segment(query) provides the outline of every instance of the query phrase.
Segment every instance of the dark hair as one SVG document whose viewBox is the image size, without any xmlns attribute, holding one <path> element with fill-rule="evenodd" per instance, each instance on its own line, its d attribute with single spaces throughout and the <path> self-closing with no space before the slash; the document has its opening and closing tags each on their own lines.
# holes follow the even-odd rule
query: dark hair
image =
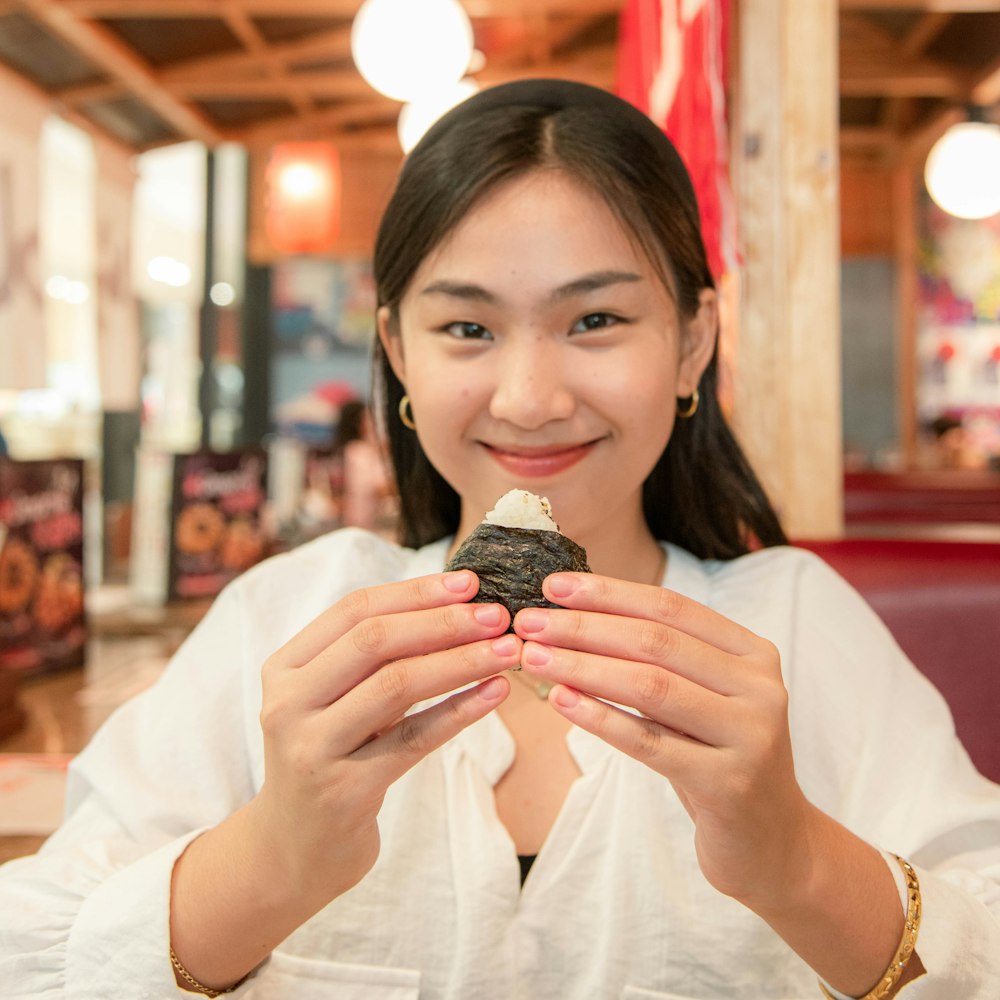
<svg viewBox="0 0 1000 1000">
<path fill-rule="evenodd" d="M 407 158 L 379 228 L 373 261 L 379 306 L 388 306 L 393 336 L 398 333 L 398 305 L 421 262 L 486 194 L 504 182 L 539 169 L 560 169 L 598 192 L 645 253 L 671 291 L 684 319 L 696 315 L 701 291 L 714 286 L 701 234 L 697 203 L 689 176 L 676 150 L 663 133 L 639 111 L 603 90 L 563 81 L 543 80 L 506 84 L 481 93 L 442 117 Z M 700 403 L 695 417 L 677 420 L 670 441 L 643 486 L 643 510 L 653 536 L 680 545 L 701 558 L 732 558 L 760 545 L 782 544 L 787 541 L 772 507 L 723 416 L 717 396 L 717 356 L 715 352 L 699 383 Z M 374 357 L 374 395 L 382 414 L 400 498 L 402 543 L 415 548 L 457 531 L 461 499 L 428 460 L 415 433 L 402 426 L 396 413 L 404 391 L 377 340 Z"/>
<path fill-rule="evenodd" d="M 333 448 L 336 451 L 342 451 L 347 444 L 364 436 L 364 418 L 368 407 L 362 400 L 349 400 L 342 405 L 339 415 L 338 422 Z"/>
</svg>

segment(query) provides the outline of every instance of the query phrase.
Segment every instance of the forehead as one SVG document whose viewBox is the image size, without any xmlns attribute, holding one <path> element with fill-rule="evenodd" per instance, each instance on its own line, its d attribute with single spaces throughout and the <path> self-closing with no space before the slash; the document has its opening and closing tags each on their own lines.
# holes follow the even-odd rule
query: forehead
<svg viewBox="0 0 1000 1000">
<path fill-rule="evenodd" d="M 423 261 L 414 276 L 414 287 L 443 271 L 509 271 L 571 269 L 591 271 L 615 267 L 649 272 L 651 267 L 637 237 L 623 224 L 606 200 L 590 186 L 559 169 L 542 169 L 502 182 L 480 198 Z"/>
</svg>

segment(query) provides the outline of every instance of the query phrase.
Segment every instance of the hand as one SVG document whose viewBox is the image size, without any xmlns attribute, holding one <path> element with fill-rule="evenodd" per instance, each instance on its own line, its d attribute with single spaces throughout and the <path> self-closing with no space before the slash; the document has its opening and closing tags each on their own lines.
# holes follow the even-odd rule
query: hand
<svg viewBox="0 0 1000 1000">
<path fill-rule="evenodd" d="M 671 591 L 594 575 L 562 573 L 548 577 L 543 591 L 559 609 L 525 609 L 515 617 L 515 632 L 525 640 L 521 661 L 526 673 L 557 683 L 548 699 L 558 713 L 669 779 L 696 826 L 695 841 L 701 869 L 711 885 L 760 912 L 780 902 L 786 889 L 809 870 L 808 843 L 816 812 L 806 800 L 795 779 L 787 715 L 787 694 L 782 681 L 778 651 L 772 644 L 710 609 Z M 639 716 L 605 702 L 634 708 Z"/>
<path fill-rule="evenodd" d="M 258 846 L 272 859 L 280 855 L 290 891 L 304 893 L 316 909 L 358 882 L 373 866 L 379 851 L 377 817 L 387 788 L 422 758 L 500 704 L 510 691 L 508 679 L 494 675 L 517 664 L 522 641 L 505 634 L 510 614 L 499 604 L 468 604 L 479 584 L 473 572 L 460 571 L 356 591 L 333 606 L 274 654 L 264 666 L 261 723 L 264 737 L 265 781 L 252 806 Z M 409 716 L 412 706 L 486 679 L 490 679 Z"/>
</svg>

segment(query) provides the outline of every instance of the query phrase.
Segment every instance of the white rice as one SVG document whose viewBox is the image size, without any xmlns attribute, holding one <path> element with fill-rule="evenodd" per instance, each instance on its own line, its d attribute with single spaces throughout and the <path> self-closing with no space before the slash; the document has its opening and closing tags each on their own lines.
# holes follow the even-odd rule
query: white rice
<svg viewBox="0 0 1000 1000">
<path fill-rule="evenodd" d="M 559 530 L 551 515 L 551 507 L 547 498 L 541 497 L 524 490 L 514 489 L 507 493 L 498 500 L 493 510 L 485 515 L 484 522 L 509 527 L 555 531 Z"/>
</svg>

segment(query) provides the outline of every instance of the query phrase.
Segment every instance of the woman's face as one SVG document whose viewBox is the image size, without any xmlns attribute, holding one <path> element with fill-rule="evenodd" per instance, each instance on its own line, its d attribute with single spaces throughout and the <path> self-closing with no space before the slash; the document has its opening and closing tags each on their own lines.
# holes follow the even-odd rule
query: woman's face
<svg viewBox="0 0 1000 1000">
<path fill-rule="evenodd" d="M 690 396 L 710 355 L 715 331 L 714 294 L 706 291 L 698 318 L 682 325 L 671 295 L 600 196 L 562 172 L 540 170 L 491 191 L 421 264 L 399 305 L 399 336 L 389 335 L 387 312 L 380 313 L 380 333 L 393 366 L 409 394 L 418 435 L 428 458 L 463 499 L 459 537 L 469 532 L 504 492 L 517 487 L 548 497 L 562 530 L 583 539 L 613 518 L 641 519 L 641 486 L 666 445 L 675 419 L 676 396 Z"/>
</svg>

